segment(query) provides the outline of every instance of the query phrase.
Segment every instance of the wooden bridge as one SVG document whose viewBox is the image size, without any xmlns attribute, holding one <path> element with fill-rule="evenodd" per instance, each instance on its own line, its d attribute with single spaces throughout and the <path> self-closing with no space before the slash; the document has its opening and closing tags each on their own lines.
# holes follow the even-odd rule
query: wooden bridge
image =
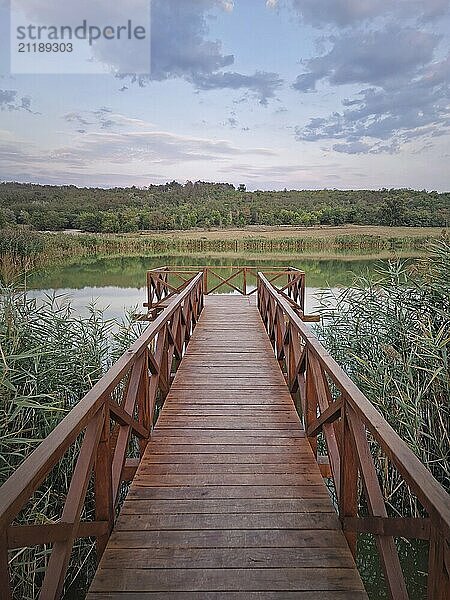
<svg viewBox="0 0 450 600">
<path fill-rule="evenodd" d="M 53 545 L 39 596 L 44 600 L 60 598 L 74 543 L 77 538 L 94 538 L 100 562 L 88 594 L 88 600 L 213 599 L 251 599 L 356 600 L 368 598 L 355 565 L 357 533 L 374 534 L 389 596 L 396 600 L 409 598 L 394 540 L 395 537 L 429 539 L 428 600 L 446 600 L 449 596 L 450 505 L 448 495 L 320 344 L 304 321 L 305 274 L 292 268 L 265 271 L 237 268 L 231 273 L 205 268 L 160 269 L 149 272 L 147 308 L 150 323 L 143 334 L 16 471 L 0 490 L 0 596 L 6 600 L 12 599 L 9 558 L 15 549 L 46 544 Z M 60 517 L 44 523 L 24 523 L 20 513 L 47 475 L 76 442 L 80 448 Z M 376 444 L 423 506 L 423 517 L 389 516 L 370 452 Z M 87 521 L 83 513 L 86 503 L 95 504 L 95 516 Z M 210 295 L 227 284 L 235 295 Z M 132 482 L 124 502 L 124 482 Z"/>
</svg>

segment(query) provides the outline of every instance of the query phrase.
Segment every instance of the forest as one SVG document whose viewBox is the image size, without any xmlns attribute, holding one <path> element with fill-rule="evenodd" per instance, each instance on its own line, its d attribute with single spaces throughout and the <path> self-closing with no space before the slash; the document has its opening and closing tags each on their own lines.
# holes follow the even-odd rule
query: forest
<svg viewBox="0 0 450 600">
<path fill-rule="evenodd" d="M 252 225 L 275 226 L 279 225 L 304 226 L 356 224 L 365 225 L 447 227 L 450 215 L 450 192 L 441 193 L 406 189 L 356 190 L 319 190 L 247 191 L 244 183 L 236 187 L 228 183 L 188 182 L 182 184 L 175 181 L 162 185 L 150 185 L 144 188 L 135 187 L 106 189 L 69 186 L 47 186 L 9 182 L 0 184 L 0 229 L 22 225 L 38 231 L 58 231 L 72 229 L 96 233 L 123 233 L 148 230 L 186 230 L 194 228 L 213 228 L 244 227 Z"/>
</svg>

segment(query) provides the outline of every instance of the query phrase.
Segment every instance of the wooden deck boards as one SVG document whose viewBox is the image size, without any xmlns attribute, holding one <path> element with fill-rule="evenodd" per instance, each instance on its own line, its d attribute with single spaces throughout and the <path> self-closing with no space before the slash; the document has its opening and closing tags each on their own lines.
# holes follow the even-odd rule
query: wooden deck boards
<svg viewBox="0 0 450 600">
<path fill-rule="evenodd" d="M 88 600 L 182 600 L 278 600 L 282 599 L 319 600 L 361 600 L 367 598 L 315 460 L 300 424 L 288 391 L 253 300 L 239 296 L 208 296 L 205 308 L 176 377 L 90 589 Z"/>
</svg>

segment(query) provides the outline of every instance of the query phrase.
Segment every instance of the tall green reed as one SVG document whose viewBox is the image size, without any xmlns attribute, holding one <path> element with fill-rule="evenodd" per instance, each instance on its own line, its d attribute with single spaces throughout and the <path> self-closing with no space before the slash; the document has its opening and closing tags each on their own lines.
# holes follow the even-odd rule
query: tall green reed
<svg viewBox="0 0 450 600">
<path fill-rule="evenodd" d="M 321 294 L 323 322 L 318 328 L 319 336 L 331 353 L 414 452 L 444 486 L 450 489 L 449 398 L 450 387 L 448 350 L 450 337 L 450 246 L 445 239 L 431 244 L 426 258 L 414 263 L 390 261 L 386 266 L 380 266 L 375 276 L 356 278 L 351 287 L 335 294 L 329 291 Z M 418 514 L 421 509 L 412 493 L 408 490 L 396 470 L 390 466 L 375 444 L 373 448 L 384 493 L 393 514 Z"/>
<path fill-rule="evenodd" d="M 67 298 L 52 295 L 39 302 L 12 286 L 2 286 L 0 290 L 0 485 L 95 383 L 136 336 L 142 325 L 134 323 L 129 318 L 120 323 L 105 319 L 103 313 L 91 305 L 87 317 L 76 316 Z M 56 521 L 60 515 L 78 451 L 76 443 L 50 474 L 19 516 L 18 521 L 24 523 L 44 523 Z M 36 599 L 51 548 L 43 546 L 11 552 L 10 558 L 13 576 L 14 598 L 26 600 Z M 91 539 L 76 542 L 66 583 L 66 590 L 86 584 L 94 567 L 94 546 Z M 88 518 L 93 514 L 92 493 L 89 491 L 84 516 Z"/>
</svg>

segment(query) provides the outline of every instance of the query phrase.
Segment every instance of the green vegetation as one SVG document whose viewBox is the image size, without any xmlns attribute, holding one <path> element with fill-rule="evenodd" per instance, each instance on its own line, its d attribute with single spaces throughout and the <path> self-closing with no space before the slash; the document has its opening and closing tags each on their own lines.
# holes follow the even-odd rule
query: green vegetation
<svg viewBox="0 0 450 600">
<path fill-rule="evenodd" d="M 435 229 L 428 235 L 405 237 L 397 237 L 393 232 L 388 235 L 345 235 L 327 232 L 323 237 L 302 236 L 285 238 L 281 237 L 268 238 L 264 237 L 212 239 L 194 239 L 174 237 L 107 234 L 87 234 L 77 235 L 35 232 L 25 228 L 0 230 L 0 281 L 7 283 L 13 280 L 15 276 L 51 265 L 59 265 L 92 257 L 113 256 L 176 256 L 189 258 L 188 262 L 192 263 L 195 256 L 201 257 L 201 265 L 205 262 L 204 257 L 214 254 L 220 256 L 247 257 L 246 262 L 266 260 L 275 255 L 291 257 L 305 253 L 332 254 L 343 257 L 361 254 L 377 254 L 381 252 L 414 252 L 423 251 L 427 243 L 437 235 Z"/>
<path fill-rule="evenodd" d="M 42 186 L 31 184 L 7 183 L 0 184 L 0 227 L 27 225 L 33 229 L 55 231 L 74 228 L 87 232 L 133 232 L 145 230 L 165 230 L 219 227 L 243 227 L 251 225 L 292 226 L 337 225 L 348 223 L 367 225 L 446 227 L 450 219 L 450 194 L 403 189 L 375 191 L 371 190 L 269 191 L 246 192 L 242 185 L 237 190 L 229 184 L 199 182 L 182 185 L 175 181 L 164 185 L 151 185 L 146 188 L 91 189 L 72 186 Z"/>
<path fill-rule="evenodd" d="M 429 256 L 415 263 L 390 262 L 373 277 L 358 277 L 351 286 L 336 297 L 329 292 L 322 295 L 324 321 L 319 328 L 320 337 L 335 358 L 425 465 L 446 488 L 450 490 L 450 441 L 448 422 L 450 414 L 448 402 L 450 387 L 448 350 L 450 338 L 450 246 L 445 240 L 431 244 Z M 413 516 L 421 510 L 412 494 L 405 487 L 396 471 L 387 465 L 384 457 L 374 448 L 384 492 L 393 513 Z"/>
<path fill-rule="evenodd" d="M 92 307 L 88 319 L 74 316 L 71 306 L 60 297 L 50 297 L 40 304 L 11 287 L 0 287 L 0 345 L 2 357 L 0 364 L 0 485 L 95 383 L 129 344 L 137 326 L 126 320 L 120 323 L 105 320 L 101 312 Z M 19 521 L 23 523 L 29 522 L 46 523 L 59 518 L 68 486 L 68 481 L 77 453 L 76 444 L 48 477 L 43 485 L 21 513 Z M 43 568 L 52 547 L 48 546 L 16 551 L 11 555 L 14 578 L 14 597 L 24 600 L 35 599 L 43 576 Z M 89 580 L 94 565 L 93 544 L 87 540 L 76 542 L 66 585 L 67 590 L 73 585 L 79 586 Z M 91 517 L 92 501 L 87 500 L 85 517 Z"/>
</svg>

